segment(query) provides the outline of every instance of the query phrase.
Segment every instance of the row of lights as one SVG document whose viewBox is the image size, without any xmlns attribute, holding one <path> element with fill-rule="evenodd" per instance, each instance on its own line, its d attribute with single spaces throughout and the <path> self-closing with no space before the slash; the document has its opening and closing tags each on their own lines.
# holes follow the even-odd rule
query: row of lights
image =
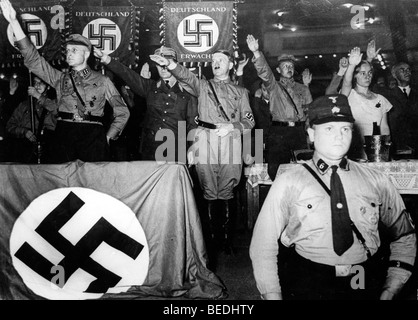
<svg viewBox="0 0 418 320">
<path fill-rule="evenodd" d="M 6 75 L 4 73 L 0 73 L 0 80 L 6 80 L 8 79 Z M 11 77 L 14 79 L 16 79 L 18 76 L 15 72 Z"/>
<path fill-rule="evenodd" d="M 386 64 L 381 54 L 378 54 L 377 57 L 376 57 L 381 68 L 384 70 L 387 68 Z M 318 55 L 312 55 L 314 56 L 305 55 L 304 58 L 306 59 L 319 57 L 318 58 L 322 59 L 325 56 L 321 54 Z M 333 59 L 334 58 L 337 58 L 337 54 L 332 54 Z M 347 55 L 349 56 L 350 54 L 348 53 Z"/>
</svg>

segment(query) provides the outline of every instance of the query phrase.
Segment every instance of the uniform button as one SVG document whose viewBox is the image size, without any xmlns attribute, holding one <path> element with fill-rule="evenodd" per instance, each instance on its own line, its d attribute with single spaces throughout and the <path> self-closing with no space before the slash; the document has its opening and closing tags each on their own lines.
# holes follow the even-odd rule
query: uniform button
<svg viewBox="0 0 418 320">
<path fill-rule="evenodd" d="M 311 203 L 310 205 L 309 203 L 307 206 L 308 209 L 311 209 L 312 207 Z"/>
<path fill-rule="evenodd" d="M 168 97 L 171 97 L 170 93 L 169 95 L 168 93 Z"/>
<path fill-rule="evenodd" d="M 163 122 L 165 122 L 165 119 L 163 119 Z"/>
<path fill-rule="evenodd" d="M 338 209 L 342 209 L 343 208 L 343 204 L 341 203 L 337 203 L 336 206 Z"/>
<path fill-rule="evenodd" d="M 164 111 L 165 115 L 167 112 L 168 111 Z"/>
<path fill-rule="evenodd" d="M 160 130 L 163 128 L 159 127 L 159 131 Z"/>
<path fill-rule="evenodd" d="M 167 103 L 166 101 L 166 105 L 169 105 L 168 101 Z"/>
</svg>

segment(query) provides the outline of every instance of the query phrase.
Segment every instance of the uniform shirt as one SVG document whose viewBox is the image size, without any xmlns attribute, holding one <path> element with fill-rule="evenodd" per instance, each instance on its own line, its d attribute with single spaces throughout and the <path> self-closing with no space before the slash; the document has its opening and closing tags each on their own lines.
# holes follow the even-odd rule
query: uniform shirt
<svg viewBox="0 0 418 320">
<path fill-rule="evenodd" d="M 135 71 L 130 69 L 121 63 L 112 59 L 107 66 L 113 73 L 122 79 L 125 83 L 129 85 L 132 91 L 139 96 L 146 98 L 147 104 L 147 110 L 144 118 L 141 123 L 141 126 L 156 132 L 161 129 L 171 129 L 177 137 L 179 121 L 186 121 L 187 125 L 186 131 L 189 131 L 197 126 L 194 120 L 197 115 L 197 100 L 187 92 L 180 86 L 177 81 L 173 81 L 169 87 L 161 80 L 157 81 L 150 79 L 146 79 L 142 77 Z"/>
<path fill-rule="evenodd" d="M 30 130 L 36 135 L 38 130 L 40 120 L 43 109 L 44 108 L 48 110 L 55 110 L 55 111 L 48 111 L 45 117 L 44 122 L 43 128 L 51 131 L 55 130 L 56 123 L 56 101 L 47 98 L 41 95 L 41 98 L 35 102 L 34 108 L 36 113 L 34 119 L 35 128 L 33 131 L 31 128 L 31 118 L 30 105 L 28 100 L 21 102 L 15 110 L 7 123 L 6 128 L 7 132 L 11 135 L 17 138 L 24 138 L 27 131 Z"/>
<path fill-rule="evenodd" d="M 112 139 L 116 139 L 125 127 L 129 117 L 129 110 L 112 81 L 107 77 L 87 67 L 86 69 L 77 72 L 72 71 L 75 84 L 80 95 L 86 105 L 86 111 L 94 116 L 103 116 L 106 100 L 108 101 L 113 110 L 113 119 L 108 130 L 107 135 Z M 58 111 L 76 114 L 78 113 L 77 105 L 80 105 L 69 75 L 52 67 L 38 52 L 35 47 L 27 37 L 17 42 L 20 50 L 24 58 L 24 64 L 28 69 L 54 88 L 57 94 L 58 107 Z"/>
<path fill-rule="evenodd" d="M 250 246 L 250 256 L 252 261 L 257 287 L 262 294 L 281 291 L 277 267 L 278 239 L 286 246 L 294 245 L 297 253 L 303 257 L 315 262 L 329 265 L 346 264 L 357 264 L 367 260 L 366 251 L 354 235 L 354 243 L 345 253 L 339 256 L 333 250 L 331 219 L 330 197 L 314 177 L 301 164 L 292 169 L 285 172 L 276 178 L 267 196 L 256 222 Z M 403 201 L 399 193 L 384 173 L 349 160 L 345 171 L 341 168 L 337 170 L 345 190 L 350 217 L 365 239 L 366 243 L 372 254 L 376 253 L 381 243 L 378 230 L 379 219 L 384 226 L 390 227 L 396 224 L 405 208 Z M 398 234 L 391 234 L 395 240 L 391 243 L 390 260 L 397 260 L 414 265 L 416 250 L 415 231 L 399 228 Z M 329 189 L 331 172 L 330 168 L 324 167 L 322 171 L 315 165 L 319 160 L 315 154 L 313 160 L 306 162 L 314 169 Z"/>
<path fill-rule="evenodd" d="M 246 89 L 233 83 L 229 78 L 223 81 L 215 79 L 209 80 L 199 79 L 191 72 L 186 68 L 177 63 L 177 67 L 170 72 L 181 82 L 186 83 L 185 87 L 192 94 L 198 97 L 198 111 L 200 120 L 214 124 L 219 123 L 232 123 L 235 129 L 237 129 L 241 132 L 253 128 L 255 123 L 249 101 L 248 94 Z M 217 106 L 216 100 L 208 82 L 211 81 L 216 92 L 218 99 L 229 119 L 229 121 L 224 118 Z"/>
<path fill-rule="evenodd" d="M 270 110 L 273 121 L 306 121 L 306 114 L 304 110 L 308 104 L 312 103 L 312 97 L 308 87 L 293 80 L 287 81 L 283 81 L 279 84 L 275 79 L 274 75 L 265 58 L 262 52 L 260 52 L 260 57 L 252 60 L 257 71 L 258 76 L 262 79 L 266 87 L 270 94 Z M 286 93 L 285 89 L 287 90 L 288 94 Z"/>
</svg>

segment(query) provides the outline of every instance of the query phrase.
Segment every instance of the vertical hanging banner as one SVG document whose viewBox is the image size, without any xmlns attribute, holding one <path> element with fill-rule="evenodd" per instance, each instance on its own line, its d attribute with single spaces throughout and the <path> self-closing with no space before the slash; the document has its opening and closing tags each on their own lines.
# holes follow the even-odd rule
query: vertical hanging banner
<svg viewBox="0 0 418 320">
<path fill-rule="evenodd" d="M 232 53 L 234 33 L 233 24 L 234 14 L 233 9 L 234 3 L 231 1 L 207 2 L 163 2 L 162 18 L 163 22 L 161 26 L 163 29 L 163 44 L 172 48 L 178 53 L 178 62 L 207 62 L 211 61 L 212 53 L 218 50 L 227 50 Z"/>
<path fill-rule="evenodd" d="M 26 34 L 42 55 L 49 61 L 53 61 L 62 60 L 62 53 L 61 49 L 62 37 L 62 32 L 65 28 L 65 10 L 59 1 L 28 2 L 25 1 L 16 9 L 22 26 Z M 0 39 L 1 43 L 0 54 L 0 61 L 4 64 L 22 61 L 22 57 L 15 45 L 16 39 L 8 22 L 2 17 L 0 20 Z"/>
<path fill-rule="evenodd" d="M 116 6 L 108 7 L 80 6 L 74 5 L 72 9 L 72 16 L 71 20 L 72 24 L 72 33 L 77 33 L 81 34 L 90 40 L 93 46 L 97 47 L 107 54 L 118 60 L 125 65 L 132 65 L 135 61 L 135 52 L 134 48 L 136 45 L 134 27 L 137 13 L 135 6 Z"/>
</svg>

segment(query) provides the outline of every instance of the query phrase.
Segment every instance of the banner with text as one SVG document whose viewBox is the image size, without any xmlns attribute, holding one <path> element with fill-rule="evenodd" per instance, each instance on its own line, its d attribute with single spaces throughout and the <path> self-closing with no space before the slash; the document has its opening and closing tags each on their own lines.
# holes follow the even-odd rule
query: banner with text
<svg viewBox="0 0 418 320">
<path fill-rule="evenodd" d="M 103 7 L 85 6 L 74 6 L 72 9 L 71 25 L 72 33 L 77 33 L 81 34 L 90 40 L 92 45 L 102 50 L 107 54 L 117 59 L 126 65 L 131 65 L 135 63 L 134 36 L 134 27 L 136 12 L 134 7 L 124 6 Z"/>
<path fill-rule="evenodd" d="M 48 61 L 62 60 L 62 52 L 61 48 L 62 40 L 61 32 L 65 27 L 65 9 L 57 0 L 55 4 L 44 2 L 38 2 L 24 3 L 16 9 L 22 26 L 26 34 L 39 51 Z M 0 20 L 0 60 L 3 66 L 15 62 L 22 62 L 22 57 L 15 45 L 16 40 L 11 27 L 7 21 L 2 17 Z"/>
<path fill-rule="evenodd" d="M 222 2 L 165 2 L 163 13 L 164 23 L 165 45 L 174 49 L 178 53 L 178 62 L 209 62 L 213 53 L 218 50 L 228 50 L 232 55 L 233 45 L 233 1 L 224 1 Z"/>
</svg>

